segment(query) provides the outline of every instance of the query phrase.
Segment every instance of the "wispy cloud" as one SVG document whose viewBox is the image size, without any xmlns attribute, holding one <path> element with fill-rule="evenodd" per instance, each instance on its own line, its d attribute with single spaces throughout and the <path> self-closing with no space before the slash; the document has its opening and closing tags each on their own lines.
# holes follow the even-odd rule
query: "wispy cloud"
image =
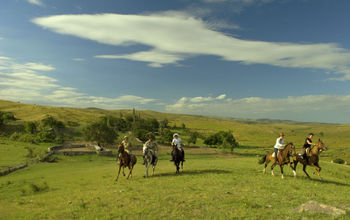
<svg viewBox="0 0 350 220">
<path fill-rule="evenodd" d="M 43 0 L 27 0 L 28 3 L 33 4 L 39 6 L 44 6 L 43 2 L 41 1 Z"/>
<path fill-rule="evenodd" d="M 332 43 L 305 44 L 256 41 L 239 39 L 211 29 L 209 24 L 198 18 L 193 17 L 183 12 L 177 12 L 172 11 L 155 14 L 141 15 L 108 14 L 86 15 L 61 15 L 38 18 L 31 20 L 36 24 L 55 32 L 92 40 L 105 44 L 118 46 L 136 44 L 147 45 L 152 49 L 129 54 L 120 54 L 98 55 L 97 58 L 105 58 L 126 59 L 146 62 L 153 67 L 160 67 L 169 64 L 175 64 L 190 57 L 202 55 L 215 55 L 226 61 L 233 61 L 248 65 L 253 64 L 265 64 L 282 67 L 322 69 L 332 73 L 343 75 L 333 79 L 350 80 L 350 51 L 342 48 L 339 45 Z"/>
<path fill-rule="evenodd" d="M 157 103 L 157 100 L 133 95 L 123 95 L 111 98 L 105 97 L 91 96 L 78 91 L 77 89 L 60 85 L 58 80 L 52 77 L 45 75 L 45 73 L 55 70 L 53 66 L 40 63 L 29 62 L 24 64 L 19 63 L 12 59 L 7 57 L 0 57 L 0 99 L 16 101 L 21 101 L 40 104 L 45 104 L 62 106 L 81 107 L 97 107 L 109 109 L 138 107 L 141 108 L 145 105 Z"/>
<path fill-rule="evenodd" d="M 74 61 L 85 61 L 85 59 L 83 58 L 73 58 Z"/>
</svg>

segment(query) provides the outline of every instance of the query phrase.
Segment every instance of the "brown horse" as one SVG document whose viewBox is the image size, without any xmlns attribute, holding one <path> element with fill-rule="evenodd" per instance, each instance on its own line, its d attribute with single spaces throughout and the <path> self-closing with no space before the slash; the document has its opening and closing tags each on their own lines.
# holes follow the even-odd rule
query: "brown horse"
<svg viewBox="0 0 350 220">
<path fill-rule="evenodd" d="M 304 172 L 310 180 L 310 177 L 308 173 L 306 171 L 306 167 L 307 165 L 312 166 L 315 170 L 320 179 L 322 180 L 321 176 L 320 175 L 321 168 L 318 163 L 319 163 L 319 154 L 323 151 L 328 150 L 328 147 L 319 139 L 317 143 L 310 151 L 309 155 L 307 155 L 307 158 L 302 159 L 301 156 L 297 155 L 293 156 L 294 169 L 296 169 L 298 163 L 299 161 L 302 165 L 303 163 L 303 170 Z"/>
<path fill-rule="evenodd" d="M 125 177 L 124 168 L 127 167 L 128 167 L 130 171 L 127 177 L 128 180 L 129 176 L 132 177 L 132 172 L 133 168 L 137 161 L 136 157 L 135 155 L 131 155 L 127 152 L 125 151 L 124 146 L 124 145 L 120 144 L 118 147 L 118 153 L 120 154 L 119 161 L 119 169 L 118 174 L 116 180 L 117 182 L 118 180 L 121 169 L 122 167 L 123 169 L 123 174 Z"/>
<path fill-rule="evenodd" d="M 288 165 L 293 171 L 294 177 L 296 177 L 296 173 L 294 168 L 291 166 L 290 157 L 291 156 L 295 155 L 295 146 L 292 144 L 294 143 L 288 143 L 283 150 L 280 150 L 280 153 L 278 153 L 278 166 L 279 164 L 281 170 L 282 178 L 284 178 L 283 173 L 283 165 L 288 164 Z M 261 164 L 265 163 L 263 172 L 266 173 L 266 168 L 268 164 L 271 160 L 274 164 L 271 167 L 271 173 L 273 177 L 274 175 L 273 169 L 277 164 L 276 162 L 275 164 L 275 157 L 277 157 L 277 156 L 273 157 L 272 156 L 274 152 L 270 152 L 262 158 L 258 163 Z"/>
</svg>

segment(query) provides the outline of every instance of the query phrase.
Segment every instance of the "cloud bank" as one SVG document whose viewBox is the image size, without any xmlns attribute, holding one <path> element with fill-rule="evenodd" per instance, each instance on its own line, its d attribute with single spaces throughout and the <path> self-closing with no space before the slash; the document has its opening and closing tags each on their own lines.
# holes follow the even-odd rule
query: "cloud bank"
<svg viewBox="0 0 350 220">
<path fill-rule="evenodd" d="M 281 67 L 322 69 L 328 72 L 342 75 L 331 79 L 350 80 L 350 52 L 333 43 L 303 44 L 283 42 L 268 42 L 239 39 L 211 29 L 209 24 L 200 19 L 183 12 L 176 12 L 172 11 L 154 14 L 140 15 L 112 14 L 104 14 L 60 15 L 36 18 L 31 21 L 36 24 L 57 33 L 74 36 L 95 41 L 104 44 L 119 46 L 125 46 L 136 44 L 149 46 L 151 49 L 128 54 L 107 54 L 97 55 L 96 58 L 125 59 L 146 62 L 153 67 L 160 67 L 170 64 L 175 64 L 191 57 L 203 55 L 213 55 L 227 61 L 233 61 L 248 65 L 253 64 L 264 64 Z"/>
<path fill-rule="evenodd" d="M 40 63 L 29 62 L 24 64 L 19 63 L 12 59 L 7 57 L 0 57 L 0 99 L 33 103 L 75 107 L 96 107 L 110 109 L 130 108 L 135 107 L 142 108 L 142 106 L 152 103 L 156 103 L 155 99 L 144 98 L 139 96 L 129 95 L 123 95 L 115 98 L 91 96 L 80 92 L 77 89 L 60 85 L 57 79 L 44 74 L 56 69 L 53 66 Z"/>
<path fill-rule="evenodd" d="M 282 98 L 273 98 L 249 97 L 238 99 L 227 98 L 225 94 L 223 94 L 217 97 L 183 97 L 179 99 L 174 103 L 166 106 L 166 111 L 170 112 L 192 114 L 220 116 L 243 118 L 269 118 L 299 120 L 305 121 L 305 115 L 310 115 L 310 121 L 319 121 L 330 122 L 349 123 L 350 119 L 342 116 L 350 114 L 350 95 L 320 95 L 298 96 L 293 96 Z M 317 116 L 318 119 L 312 117 L 312 115 Z"/>
</svg>

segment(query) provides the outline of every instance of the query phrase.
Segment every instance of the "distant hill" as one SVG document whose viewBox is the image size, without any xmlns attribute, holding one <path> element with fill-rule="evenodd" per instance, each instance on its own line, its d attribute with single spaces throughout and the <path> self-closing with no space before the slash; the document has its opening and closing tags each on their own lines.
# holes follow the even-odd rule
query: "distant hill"
<svg viewBox="0 0 350 220">
<path fill-rule="evenodd" d="M 337 149 L 336 155 L 350 155 L 347 150 L 350 146 L 350 124 L 336 124 L 314 123 L 308 123 L 285 120 L 259 119 L 255 120 L 251 119 L 240 119 L 230 118 L 210 117 L 194 115 L 178 114 L 165 113 L 146 110 L 136 110 L 136 114 L 144 118 L 155 118 L 159 120 L 168 119 L 170 126 L 175 126 L 180 127 L 184 123 L 186 127 L 199 132 L 204 135 L 210 134 L 222 130 L 226 131 L 231 130 L 239 142 L 241 146 L 249 146 L 248 150 L 252 150 L 254 147 L 270 149 L 273 145 L 280 131 L 283 131 L 286 135 L 286 140 L 295 144 L 299 149 L 303 143 L 307 134 L 312 131 L 315 135 L 315 139 L 320 138 L 326 142 L 330 147 L 330 149 Z M 37 121 L 43 119 L 46 115 L 50 115 L 64 122 L 77 122 L 82 126 L 93 121 L 98 120 L 101 116 L 108 115 L 116 117 L 125 116 L 132 113 L 132 110 L 107 110 L 96 108 L 74 108 L 64 107 L 44 106 L 14 102 L 0 100 L 0 111 L 13 112 L 18 120 L 15 123 L 23 123 L 23 121 Z M 331 156 L 332 150 L 325 154 Z"/>
</svg>

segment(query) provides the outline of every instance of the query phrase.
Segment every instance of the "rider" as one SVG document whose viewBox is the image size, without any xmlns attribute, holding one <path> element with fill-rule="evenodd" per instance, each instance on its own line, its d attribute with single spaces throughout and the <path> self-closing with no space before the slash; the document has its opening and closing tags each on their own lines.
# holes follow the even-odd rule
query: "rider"
<svg viewBox="0 0 350 220">
<path fill-rule="evenodd" d="M 285 148 L 283 147 L 285 146 L 284 143 L 285 142 L 284 138 L 284 134 L 282 131 L 279 136 L 276 140 L 276 144 L 274 145 L 275 159 L 275 163 L 279 162 L 278 161 L 278 151 Z"/>
<path fill-rule="evenodd" d="M 309 152 L 312 145 L 316 145 L 313 143 L 312 144 L 312 139 L 314 134 L 313 133 L 309 133 L 307 139 L 306 137 L 305 142 L 302 149 L 299 154 L 302 159 L 304 159 L 304 155 L 305 157 L 306 161 L 307 159 L 307 153 Z"/>
<path fill-rule="evenodd" d="M 173 135 L 172 146 L 175 146 L 173 145 L 177 146 L 178 149 L 182 152 L 183 160 L 184 162 L 185 160 L 185 154 L 182 146 L 181 145 L 182 141 L 180 137 L 179 139 L 179 135 L 178 133 L 174 133 Z M 174 159 L 173 157 L 171 161 L 174 161 Z"/>
<path fill-rule="evenodd" d="M 131 157 L 131 145 L 129 141 L 128 140 L 128 136 L 124 136 L 123 138 L 123 142 L 122 140 L 121 145 L 125 146 L 124 147 L 124 149 Z M 120 158 L 121 154 L 122 153 L 119 153 L 118 158 Z"/>
<path fill-rule="evenodd" d="M 158 158 L 158 147 L 157 143 L 153 141 L 154 137 L 152 134 L 150 134 L 148 135 L 148 139 L 145 143 L 143 147 L 143 161 L 144 159 L 143 165 L 145 165 L 145 153 L 146 149 L 148 149 L 153 151 L 156 158 Z"/>
</svg>

